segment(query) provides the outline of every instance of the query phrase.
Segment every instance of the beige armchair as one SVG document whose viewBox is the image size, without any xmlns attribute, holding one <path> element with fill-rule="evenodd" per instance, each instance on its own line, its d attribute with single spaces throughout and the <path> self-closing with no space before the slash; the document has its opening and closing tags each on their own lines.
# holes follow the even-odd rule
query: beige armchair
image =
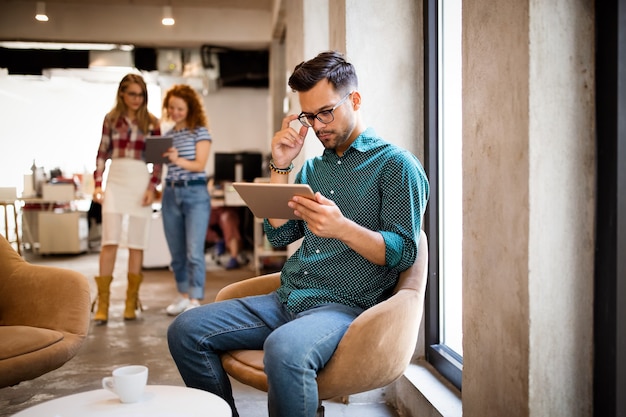
<svg viewBox="0 0 626 417">
<path fill-rule="evenodd" d="M 393 296 L 362 313 L 350 326 L 337 348 L 333 356 L 317 377 L 319 397 L 320 401 L 338 397 L 346 398 L 350 395 L 386 386 L 400 377 L 407 367 L 414 352 L 422 316 L 427 278 L 428 252 L 426 235 L 422 230 L 419 245 L 419 253 L 413 266 L 402 273 Z M 222 363 L 227 373 L 238 381 L 267 392 L 267 378 L 264 371 L 262 350 L 237 350 L 227 352 L 222 355 Z M 275 273 L 249 279 L 229 285 L 221 290 L 216 297 L 216 301 L 258 294 L 269 293 L 278 287 L 281 274 Z M 323 406 L 319 406 L 318 415 L 323 415 Z"/>
<path fill-rule="evenodd" d="M 77 353 L 87 335 L 89 326 L 90 290 L 87 280 L 83 275 L 75 271 L 46 266 L 40 266 L 29 264 L 14 250 L 6 239 L 0 236 L 0 388 L 15 385 L 22 381 L 33 379 L 60 367 Z"/>
</svg>

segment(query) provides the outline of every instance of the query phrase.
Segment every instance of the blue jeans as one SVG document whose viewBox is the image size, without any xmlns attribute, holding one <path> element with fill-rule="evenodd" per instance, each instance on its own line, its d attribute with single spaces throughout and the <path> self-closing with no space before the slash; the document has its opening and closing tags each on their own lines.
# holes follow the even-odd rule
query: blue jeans
<svg viewBox="0 0 626 417">
<path fill-rule="evenodd" d="M 275 293 L 230 300 L 204 305 L 181 314 L 173 321 L 168 330 L 168 344 L 172 356 L 186 385 L 211 392 L 223 398 L 230 404 L 234 417 L 238 417 L 228 376 L 221 365 L 220 352 L 236 349 L 263 349 L 265 372 L 268 378 L 268 408 L 270 417 L 314 417 L 318 406 L 317 373 L 328 361 L 351 323 L 363 310 L 339 304 L 326 304 L 298 314 L 290 312 Z"/>
<path fill-rule="evenodd" d="M 206 185 L 193 185 L 191 186 L 175 187 L 169 186 L 165 187 L 162 199 L 162 212 L 164 231 L 168 246 L 172 259 L 171 266 L 174 273 L 178 292 L 188 294 L 190 298 L 203 300 L 206 275 L 205 250 L 205 242 L 210 214 L 210 197 Z"/>
</svg>

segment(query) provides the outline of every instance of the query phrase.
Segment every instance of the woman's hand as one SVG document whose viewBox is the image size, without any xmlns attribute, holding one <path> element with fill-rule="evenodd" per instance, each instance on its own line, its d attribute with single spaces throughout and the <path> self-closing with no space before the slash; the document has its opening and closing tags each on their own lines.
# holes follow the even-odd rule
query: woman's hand
<svg viewBox="0 0 626 417">
<path fill-rule="evenodd" d="M 97 203 L 102 204 L 104 199 L 104 194 L 101 187 L 96 187 L 94 190 L 92 198 L 93 201 Z"/>
<path fill-rule="evenodd" d="M 174 147 L 170 147 L 163 155 L 163 156 L 168 158 L 170 162 L 175 164 L 179 157 L 178 149 Z"/>
<path fill-rule="evenodd" d="M 147 206 L 152 205 L 155 199 L 155 191 L 153 190 L 146 190 L 144 193 L 142 200 L 142 204 L 143 206 Z"/>
</svg>

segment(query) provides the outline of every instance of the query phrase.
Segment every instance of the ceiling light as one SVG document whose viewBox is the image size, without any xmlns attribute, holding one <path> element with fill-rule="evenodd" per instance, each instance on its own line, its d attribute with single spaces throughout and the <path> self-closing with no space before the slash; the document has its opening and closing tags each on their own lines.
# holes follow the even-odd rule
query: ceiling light
<svg viewBox="0 0 626 417">
<path fill-rule="evenodd" d="M 172 10 L 171 6 L 163 6 L 163 13 L 162 24 L 166 26 L 171 26 L 175 24 L 175 21 L 172 15 Z"/>
<path fill-rule="evenodd" d="M 36 12 L 35 19 L 42 22 L 45 22 L 49 20 L 47 15 L 46 12 L 46 7 L 45 2 L 37 2 L 36 5 Z"/>
</svg>

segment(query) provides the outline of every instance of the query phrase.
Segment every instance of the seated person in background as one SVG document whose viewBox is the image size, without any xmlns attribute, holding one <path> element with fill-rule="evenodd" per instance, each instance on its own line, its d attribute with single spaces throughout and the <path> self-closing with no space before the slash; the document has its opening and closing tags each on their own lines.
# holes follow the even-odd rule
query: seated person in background
<svg viewBox="0 0 626 417">
<path fill-rule="evenodd" d="M 239 259 L 239 254 L 242 247 L 242 237 L 240 231 L 240 217 L 237 207 L 218 206 L 212 206 L 206 237 L 206 242 L 216 244 L 216 257 L 221 256 L 227 249 L 230 256 L 229 260 L 225 267 L 227 269 L 235 269 L 240 266 Z M 208 183 L 209 194 L 214 195 L 214 178 L 210 177 Z"/>
<path fill-rule="evenodd" d="M 240 224 L 239 214 L 236 207 L 232 207 L 219 206 L 212 207 L 210 216 L 209 225 L 207 232 L 207 242 L 215 243 L 217 248 L 216 255 L 221 256 L 227 248 L 230 258 L 225 267 L 227 270 L 237 268 L 241 265 L 238 260 L 239 252 L 242 246 L 242 239 L 239 228 Z"/>
</svg>

